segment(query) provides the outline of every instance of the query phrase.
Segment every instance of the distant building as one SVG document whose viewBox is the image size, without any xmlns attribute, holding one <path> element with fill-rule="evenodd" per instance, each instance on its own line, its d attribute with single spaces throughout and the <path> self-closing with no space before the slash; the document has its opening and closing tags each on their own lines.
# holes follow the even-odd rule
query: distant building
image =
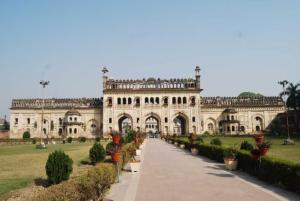
<svg viewBox="0 0 300 201">
<path fill-rule="evenodd" d="M 177 79 L 164 79 L 154 78 L 135 80 L 117 80 L 109 78 L 107 69 L 103 68 L 103 98 L 89 99 L 90 98 L 72 99 L 46 99 L 45 104 L 44 119 L 42 123 L 42 99 L 16 99 L 12 100 L 10 126 L 11 124 L 11 138 L 21 138 L 24 131 L 29 130 L 33 137 L 38 137 L 42 134 L 43 137 L 75 137 L 84 136 L 89 138 L 93 138 L 97 136 L 107 136 L 111 131 L 115 130 L 124 133 L 129 129 L 132 129 L 143 132 L 159 132 L 163 134 L 173 134 L 182 135 L 190 133 L 200 134 L 209 133 L 223 133 L 227 135 L 253 133 L 266 129 L 267 127 L 276 116 L 284 111 L 284 105 L 281 97 L 255 97 L 251 98 L 231 97 L 201 97 L 200 68 L 196 66 L 195 73 L 195 78 Z"/>
</svg>

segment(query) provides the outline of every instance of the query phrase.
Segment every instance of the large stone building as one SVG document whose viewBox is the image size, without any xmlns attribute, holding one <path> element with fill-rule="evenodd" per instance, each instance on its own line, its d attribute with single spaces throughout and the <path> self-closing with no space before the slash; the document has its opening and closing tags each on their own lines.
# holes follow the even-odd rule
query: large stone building
<svg viewBox="0 0 300 201">
<path fill-rule="evenodd" d="M 153 78 L 137 80 L 119 80 L 111 79 L 108 75 L 108 70 L 103 67 L 103 98 L 95 99 L 46 99 L 43 105 L 42 99 L 16 99 L 12 101 L 11 112 L 11 138 L 20 138 L 25 130 L 30 131 L 33 137 L 78 137 L 82 136 L 90 138 L 103 135 L 105 136 L 114 131 L 126 132 L 127 129 L 132 129 L 143 132 L 159 132 L 163 134 L 175 134 L 182 135 L 190 133 L 201 134 L 208 133 L 241 134 L 252 133 L 266 129 L 275 117 L 284 111 L 284 104 L 280 97 L 256 97 L 252 98 L 230 97 L 201 97 L 200 68 L 196 66 L 195 73 L 195 78 L 183 79 L 157 79 Z"/>
</svg>

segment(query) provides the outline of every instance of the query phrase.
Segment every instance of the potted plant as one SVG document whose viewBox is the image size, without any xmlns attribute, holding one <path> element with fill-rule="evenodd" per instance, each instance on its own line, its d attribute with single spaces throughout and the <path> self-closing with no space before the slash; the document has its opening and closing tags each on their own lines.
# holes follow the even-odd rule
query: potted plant
<svg viewBox="0 0 300 201">
<path fill-rule="evenodd" d="M 224 158 L 225 168 L 228 170 L 236 170 L 237 168 L 238 163 L 237 156 L 238 151 L 235 147 L 231 147 L 231 148 L 226 149 L 224 153 Z"/>
<path fill-rule="evenodd" d="M 198 148 L 197 150 L 196 145 L 195 143 L 197 139 L 197 135 L 196 135 L 192 133 L 191 133 L 188 138 L 191 146 L 191 151 L 192 155 L 198 155 L 199 153 Z"/>
<path fill-rule="evenodd" d="M 252 157 L 254 160 L 259 160 L 261 156 L 261 153 L 259 149 L 254 149 L 251 151 Z"/>
<path fill-rule="evenodd" d="M 120 147 L 119 147 L 115 144 L 113 144 L 110 149 L 109 152 L 111 156 L 113 162 L 117 163 L 119 161 L 120 157 Z"/>
<path fill-rule="evenodd" d="M 264 142 L 258 145 L 259 151 L 260 149 L 260 154 L 261 156 L 265 156 L 269 150 L 271 146 L 271 142 L 267 142 L 269 141 L 265 142 Z"/>
<path fill-rule="evenodd" d="M 138 172 L 140 171 L 140 167 L 141 161 L 136 159 L 135 157 L 136 151 L 135 146 L 130 146 L 128 150 L 130 158 L 129 165 L 130 163 L 131 172 Z"/>
<path fill-rule="evenodd" d="M 117 132 L 113 132 L 111 133 L 112 139 L 114 144 L 120 145 L 121 139 L 121 134 Z"/>
<path fill-rule="evenodd" d="M 264 139 L 264 134 L 262 133 L 257 133 L 259 134 L 254 134 L 253 136 L 257 144 L 259 144 L 263 143 Z"/>
</svg>

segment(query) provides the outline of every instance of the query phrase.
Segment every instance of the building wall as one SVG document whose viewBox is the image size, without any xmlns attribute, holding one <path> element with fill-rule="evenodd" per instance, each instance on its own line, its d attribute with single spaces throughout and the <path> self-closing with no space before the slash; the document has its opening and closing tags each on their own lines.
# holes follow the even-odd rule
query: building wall
<svg viewBox="0 0 300 201">
<path fill-rule="evenodd" d="M 104 93 L 103 102 L 103 123 L 104 127 L 103 133 L 107 135 L 111 130 L 119 131 L 119 119 L 125 116 L 129 117 L 132 121 L 132 128 L 144 132 L 146 129 L 146 119 L 152 116 L 159 120 L 160 128 L 161 133 L 165 134 L 169 133 L 173 133 L 174 125 L 173 120 L 179 115 L 185 118 L 187 122 L 188 127 L 187 129 L 189 133 L 195 132 L 198 133 L 200 132 L 200 92 L 188 92 L 183 90 L 174 92 L 169 92 L 159 91 L 155 93 L 147 91 L 141 91 L 133 93 L 129 93 L 124 90 L 124 92 L 110 92 Z M 177 101 L 179 96 L 183 101 L 183 97 L 186 97 L 188 103 L 184 104 L 172 104 L 172 98 L 176 97 Z M 159 98 L 159 104 L 144 103 L 147 96 L 150 99 L 152 96 L 154 99 Z M 121 100 L 131 98 L 132 100 L 132 104 L 118 104 L 118 98 L 121 98 Z M 136 97 L 140 97 L 140 106 L 136 106 L 134 101 Z M 195 105 L 193 106 L 190 105 L 190 98 L 195 96 Z M 168 105 L 164 106 L 163 98 L 168 97 Z M 112 105 L 108 107 L 110 97 L 112 100 Z M 192 121 L 194 116 L 195 122 Z M 167 117 L 167 122 L 165 121 Z"/>
<path fill-rule="evenodd" d="M 61 137 L 59 130 L 65 128 L 62 134 L 68 137 L 81 137 L 93 138 L 102 134 L 102 108 L 87 108 L 85 109 L 80 109 L 76 110 L 82 115 L 78 117 L 78 124 L 83 123 L 79 125 L 64 125 L 64 123 L 60 125 L 60 117 L 63 121 L 67 120 L 66 114 L 70 109 L 44 109 L 44 120 L 46 121 L 43 126 L 46 130 L 48 137 Z M 22 138 L 23 133 L 26 131 L 30 131 L 32 137 L 40 137 L 42 132 L 42 137 L 46 139 L 46 135 L 43 134 L 41 125 L 42 123 L 42 113 L 40 109 L 11 109 L 10 122 L 10 138 Z M 97 133 L 91 131 L 91 124 L 95 124 L 97 128 Z M 74 131 L 75 127 L 77 130 L 76 135 L 73 131 L 72 134 L 68 133 L 70 127 Z M 51 126 L 51 121 L 53 121 L 53 126 Z M 16 123 L 16 119 L 18 119 L 18 123 Z M 27 120 L 30 119 L 30 122 Z"/>
</svg>

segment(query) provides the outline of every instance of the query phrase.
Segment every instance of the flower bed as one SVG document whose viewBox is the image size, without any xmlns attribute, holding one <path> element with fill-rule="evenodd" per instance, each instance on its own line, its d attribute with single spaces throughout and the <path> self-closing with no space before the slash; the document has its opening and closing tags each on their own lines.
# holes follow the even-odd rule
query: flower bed
<svg viewBox="0 0 300 201">
<path fill-rule="evenodd" d="M 275 159 L 271 157 L 262 157 L 260 161 L 254 159 L 249 151 L 241 150 L 237 152 L 238 169 L 269 183 L 274 184 L 285 189 L 300 193 L 300 164 L 292 163 L 287 161 Z M 209 158 L 218 162 L 223 163 L 224 153 L 228 148 L 220 146 L 209 145 L 207 144 L 198 143 L 194 146 L 199 150 L 199 155 Z M 175 142 L 185 145 L 185 149 L 190 150 L 190 143 L 186 140 L 180 139 L 176 139 Z"/>
</svg>

